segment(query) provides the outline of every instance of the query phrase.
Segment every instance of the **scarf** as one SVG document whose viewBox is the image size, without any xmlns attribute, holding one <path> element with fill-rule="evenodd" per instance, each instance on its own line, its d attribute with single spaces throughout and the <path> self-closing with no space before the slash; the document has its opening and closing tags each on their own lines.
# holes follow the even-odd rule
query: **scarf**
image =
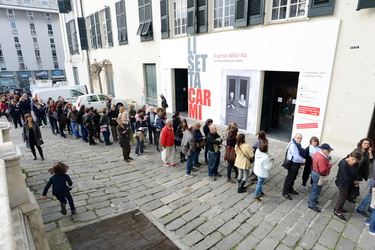
<svg viewBox="0 0 375 250">
<path fill-rule="evenodd" d="M 305 158 L 305 151 L 302 147 L 301 144 L 296 142 L 294 138 L 293 137 L 292 142 L 297 146 L 299 153 L 299 155 L 304 158 Z"/>
</svg>

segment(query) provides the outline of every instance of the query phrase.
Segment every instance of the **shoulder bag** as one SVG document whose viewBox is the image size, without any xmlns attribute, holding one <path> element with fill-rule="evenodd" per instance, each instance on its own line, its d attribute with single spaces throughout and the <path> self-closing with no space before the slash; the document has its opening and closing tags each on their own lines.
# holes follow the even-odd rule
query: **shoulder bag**
<svg viewBox="0 0 375 250">
<path fill-rule="evenodd" d="M 252 158 L 246 157 L 248 156 L 244 154 L 240 146 L 238 146 L 238 147 L 242 153 L 245 157 L 246 158 L 251 162 L 249 163 L 253 163 L 254 162 L 254 158 Z"/>
<path fill-rule="evenodd" d="M 233 146 L 227 145 L 225 151 L 224 156 L 224 160 L 227 161 L 234 162 L 236 157 L 235 152 L 235 150 Z"/>
<path fill-rule="evenodd" d="M 282 165 L 285 169 L 289 170 L 293 162 L 292 163 L 293 155 L 290 161 L 289 159 L 288 161 L 287 156 L 287 155 L 289 148 L 291 144 L 292 143 L 290 143 L 287 148 L 285 155 L 284 162 L 283 161 Z"/>
<path fill-rule="evenodd" d="M 317 185 L 320 186 L 326 186 L 328 183 L 328 175 L 324 176 L 323 174 L 322 176 L 319 170 L 319 165 L 317 165 L 318 168 L 319 180 Z M 318 162 L 318 161 L 321 156 L 321 155 L 317 158 L 316 162 Z"/>
</svg>

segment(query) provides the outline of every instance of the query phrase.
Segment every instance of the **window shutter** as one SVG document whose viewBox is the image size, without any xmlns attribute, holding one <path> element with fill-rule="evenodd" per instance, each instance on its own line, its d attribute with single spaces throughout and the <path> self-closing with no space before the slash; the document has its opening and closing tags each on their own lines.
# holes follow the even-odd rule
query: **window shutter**
<svg viewBox="0 0 375 250">
<path fill-rule="evenodd" d="M 207 0 L 198 0 L 197 13 L 197 33 L 203 33 L 207 32 L 207 20 L 208 22 L 207 13 Z"/>
<path fill-rule="evenodd" d="M 85 19 L 82 17 L 78 17 L 77 19 L 79 32 L 81 48 L 81 50 L 88 50 L 88 45 L 87 32 L 85 23 Z"/>
<path fill-rule="evenodd" d="M 64 2 L 64 7 L 67 12 L 65 13 L 68 13 L 72 10 L 71 5 L 71 1 L 69 0 L 63 0 Z"/>
<path fill-rule="evenodd" d="M 92 49 L 97 49 L 97 43 L 95 27 L 95 21 L 94 14 L 91 14 L 90 17 L 90 29 L 91 41 L 91 45 Z"/>
<path fill-rule="evenodd" d="M 195 1 L 197 0 L 187 0 L 187 34 L 195 34 L 196 32 L 196 5 Z"/>
<path fill-rule="evenodd" d="M 360 9 L 371 8 L 375 8 L 375 1 L 373 0 L 359 0 L 358 3 L 357 9 L 355 10 L 359 11 Z"/>
<path fill-rule="evenodd" d="M 161 37 L 162 39 L 167 38 L 169 38 L 169 26 L 168 9 L 168 0 L 160 0 L 161 19 Z"/>
<path fill-rule="evenodd" d="M 100 25 L 99 12 L 95 12 L 94 17 L 95 15 L 95 22 L 96 30 L 97 46 L 98 48 L 102 48 L 102 41 L 100 29 Z M 95 30 L 94 31 L 95 33 Z"/>
<path fill-rule="evenodd" d="M 107 34 L 108 40 L 108 44 L 111 48 L 113 45 L 113 40 L 112 33 L 111 20 L 110 11 L 110 7 L 106 7 L 105 10 L 106 20 Z"/>
<path fill-rule="evenodd" d="M 326 15 L 332 15 L 334 10 L 334 8 L 335 0 L 311 0 L 309 5 L 308 16 L 309 17 L 319 16 Z"/>
<path fill-rule="evenodd" d="M 59 13 L 68 13 L 66 9 L 65 8 L 64 4 L 64 0 L 58 0 L 58 5 Z"/>
<path fill-rule="evenodd" d="M 235 16 L 234 27 L 240 27 L 247 26 L 247 20 L 248 12 L 247 14 L 248 6 L 248 0 L 235 0 Z"/>
<path fill-rule="evenodd" d="M 249 0 L 249 19 L 248 24 L 250 25 L 259 24 L 263 24 L 264 22 L 264 11 L 265 1 L 263 0 Z"/>
<path fill-rule="evenodd" d="M 67 24 L 66 22 L 66 28 L 67 36 L 69 51 L 72 56 L 73 53 L 72 38 L 71 34 L 70 23 L 69 21 Z"/>
</svg>

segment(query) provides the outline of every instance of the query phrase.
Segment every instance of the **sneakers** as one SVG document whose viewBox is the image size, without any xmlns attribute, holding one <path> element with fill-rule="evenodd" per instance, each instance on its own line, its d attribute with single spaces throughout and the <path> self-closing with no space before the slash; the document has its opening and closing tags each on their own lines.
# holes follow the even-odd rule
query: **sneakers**
<svg viewBox="0 0 375 250">
<path fill-rule="evenodd" d="M 304 186 L 303 185 L 303 189 L 308 192 L 310 191 L 309 188 L 310 187 Z"/>
<path fill-rule="evenodd" d="M 67 213 L 66 207 L 66 203 L 62 203 L 60 204 L 61 208 L 61 213 L 64 215 L 68 214 Z"/>
<path fill-rule="evenodd" d="M 370 226 L 370 222 L 368 221 L 366 221 L 365 225 L 368 226 Z"/>
<path fill-rule="evenodd" d="M 209 179 L 213 181 L 216 181 L 216 177 L 214 176 L 209 176 Z"/>
<path fill-rule="evenodd" d="M 369 232 L 370 235 L 375 236 L 375 233 L 371 232 Z"/>
<path fill-rule="evenodd" d="M 265 193 L 261 192 L 262 193 L 259 193 L 260 198 L 261 197 L 265 196 Z"/>
<path fill-rule="evenodd" d="M 163 165 L 170 167 L 171 165 L 172 164 L 166 163 Z"/>
<path fill-rule="evenodd" d="M 180 165 L 176 163 L 177 164 L 173 164 L 170 166 L 176 167 Z"/>
<path fill-rule="evenodd" d="M 185 174 L 186 177 L 194 177 L 194 175 L 190 174 Z"/>
</svg>

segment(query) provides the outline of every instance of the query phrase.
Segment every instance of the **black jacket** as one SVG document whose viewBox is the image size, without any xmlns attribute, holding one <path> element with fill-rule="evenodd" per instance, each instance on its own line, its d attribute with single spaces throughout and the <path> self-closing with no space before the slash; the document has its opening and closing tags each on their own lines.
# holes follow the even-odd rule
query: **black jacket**
<svg viewBox="0 0 375 250">
<path fill-rule="evenodd" d="M 214 134 L 210 132 L 207 137 L 207 147 L 208 151 L 214 151 L 213 145 L 215 144 L 220 145 L 221 143 L 221 142 L 215 139 L 220 138 L 219 134 L 217 133 Z"/>
<path fill-rule="evenodd" d="M 338 173 L 337 172 L 336 182 L 335 182 L 338 187 L 351 188 L 353 185 L 353 183 L 356 179 L 357 181 L 357 170 L 358 164 L 353 165 L 355 166 L 351 166 L 346 162 L 346 158 L 345 158 L 341 160 L 338 166 L 339 166 Z"/>
</svg>

